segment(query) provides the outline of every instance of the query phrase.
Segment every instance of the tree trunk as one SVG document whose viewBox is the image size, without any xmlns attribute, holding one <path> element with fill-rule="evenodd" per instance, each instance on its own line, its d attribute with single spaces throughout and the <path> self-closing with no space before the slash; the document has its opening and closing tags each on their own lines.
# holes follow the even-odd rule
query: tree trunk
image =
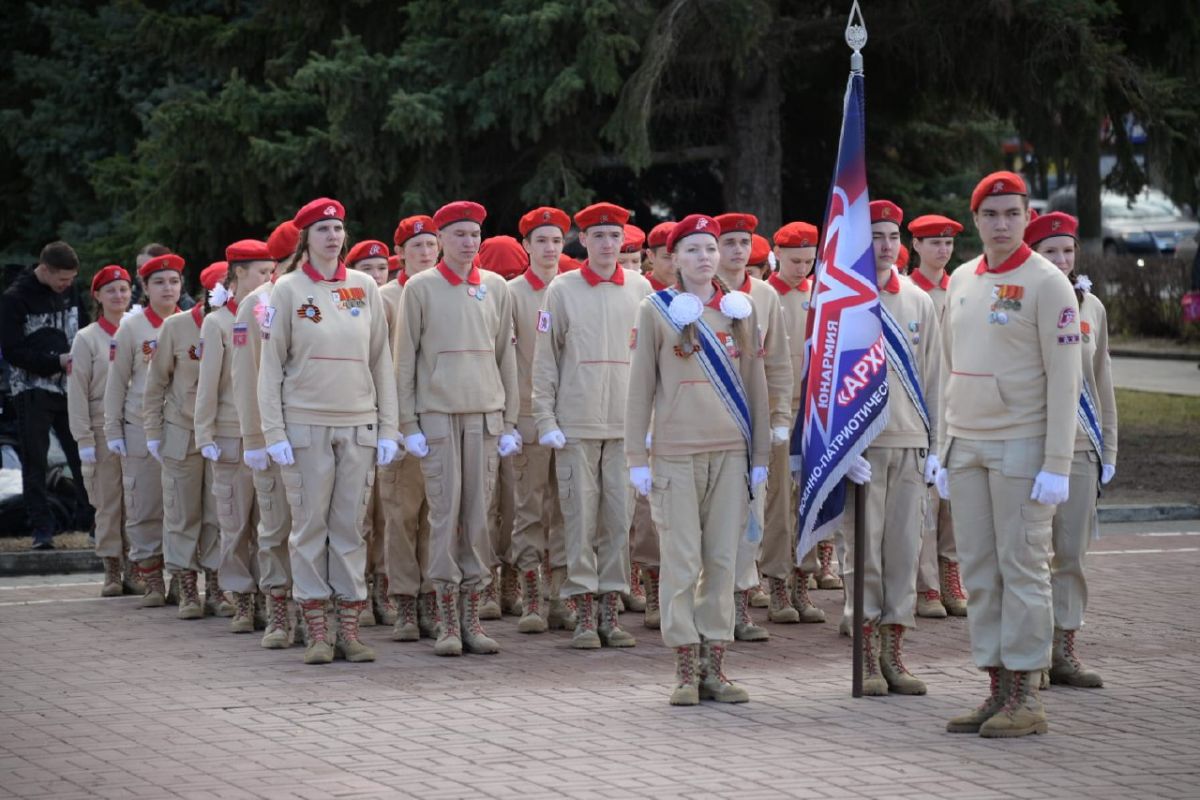
<svg viewBox="0 0 1200 800">
<path fill-rule="evenodd" d="M 1077 138 L 1073 166 L 1076 177 L 1076 211 L 1079 221 L 1079 236 L 1084 252 L 1095 254 L 1102 250 L 1101 225 L 1101 194 L 1099 120 L 1085 118 L 1077 129 L 1080 133 Z"/>
<path fill-rule="evenodd" d="M 781 224 L 781 125 L 780 110 L 782 98 L 778 61 L 768 56 L 757 56 L 743 65 L 744 72 L 731 78 L 729 89 L 730 151 L 725 162 L 725 177 L 723 188 L 726 210 L 753 213 L 759 218 L 759 233 L 769 237 Z"/>
</svg>

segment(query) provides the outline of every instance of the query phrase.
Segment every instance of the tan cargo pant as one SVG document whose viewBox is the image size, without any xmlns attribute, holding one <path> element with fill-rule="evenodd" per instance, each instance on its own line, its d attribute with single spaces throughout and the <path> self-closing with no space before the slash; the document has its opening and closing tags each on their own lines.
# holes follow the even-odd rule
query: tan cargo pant
<svg viewBox="0 0 1200 800">
<path fill-rule="evenodd" d="M 513 456 L 515 508 L 510 561 L 521 573 L 535 569 L 540 565 L 543 553 L 549 551 L 551 568 L 566 566 L 564 523 L 559 501 L 556 474 L 556 454 L 553 449 L 536 444 L 535 434 L 532 442 L 526 438 L 521 452 Z"/>
<path fill-rule="evenodd" d="M 1082 626 L 1088 595 L 1084 563 L 1091 541 L 1098 532 L 1097 501 L 1101 468 L 1100 459 L 1092 449 L 1075 452 L 1069 480 L 1069 497 L 1067 502 L 1056 507 L 1052 523 L 1052 559 L 1050 565 L 1054 620 L 1054 626 L 1066 630 L 1079 630 Z"/>
<path fill-rule="evenodd" d="M 163 469 L 159 462 L 148 454 L 144 430 L 139 426 L 126 422 L 124 429 L 127 455 L 122 460 L 122 479 L 125 514 L 125 530 L 130 546 L 129 559 L 139 561 L 163 554 L 164 525 L 163 490 Z"/>
<path fill-rule="evenodd" d="M 90 502 L 95 511 L 95 554 L 102 558 L 112 557 L 119 558 L 124 556 L 126 547 L 123 537 L 124 518 L 122 461 L 120 457 L 109 451 L 102 429 L 92 429 L 95 442 L 96 464 L 81 464 L 81 477 Z"/>
<path fill-rule="evenodd" d="M 368 502 L 363 525 L 363 536 L 367 551 L 366 572 L 367 576 L 386 572 L 386 549 L 385 530 L 383 518 L 384 511 L 380 498 L 380 484 L 379 473 L 380 467 L 375 466 L 375 482 Z"/>
<path fill-rule="evenodd" d="M 410 455 L 406 455 L 387 467 L 377 469 L 380 502 L 384 509 L 384 533 L 389 592 L 395 595 L 415 596 L 434 590 L 428 575 L 430 556 L 430 540 L 429 509 L 425 494 L 425 483 L 420 459 Z"/>
<path fill-rule="evenodd" d="M 353 601 L 366 600 L 366 548 L 362 531 L 375 476 L 377 431 L 374 425 L 336 427 L 287 423 L 286 434 L 293 449 L 295 464 L 280 467 L 293 522 L 289 545 L 294 597 L 298 600 L 328 599 L 332 596 Z"/>
<path fill-rule="evenodd" d="M 649 499 L 635 493 L 632 521 L 630 534 L 631 544 L 631 560 L 641 566 L 655 568 L 659 567 L 661 561 L 658 534 L 653 522 L 650 506 Z"/>
<path fill-rule="evenodd" d="M 743 538 L 749 512 L 748 495 L 746 490 L 747 458 L 744 451 L 720 451 L 687 456 L 655 456 L 652 462 L 653 484 L 650 501 L 653 518 L 659 534 L 662 559 L 660 570 L 661 628 L 664 643 L 671 648 L 697 643 L 703 640 L 732 641 L 735 618 L 734 589 L 738 541 Z"/>
<path fill-rule="evenodd" d="M 864 486 L 849 486 L 846 498 L 845 532 L 843 575 L 846 584 L 844 614 L 848 617 L 853 614 L 854 546 L 855 492 L 866 491 L 866 523 L 864 532 L 863 619 L 881 624 L 897 624 L 913 628 L 916 602 L 915 583 L 926 494 L 923 477 L 924 451 L 912 448 L 868 447 L 866 457 L 871 467 L 872 481 Z"/>
<path fill-rule="evenodd" d="M 795 565 L 795 542 L 797 534 L 797 489 L 789 467 L 789 442 L 772 445 L 770 453 L 769 474 L 766 489 L 763 537 L 759 566 L 762 574 L 772 578 L 785 579 L 792 575 Z"/>
<path fill-rule="evenodd" d="M 259 518 L 257 534 L 257 566 L 260 590 L 266 594 L 273 588 L 289 588 L 292 582 L 289 543 L 292 525 L 292 516 L 279 466 L 272 462 L 265 471 L 253 471 L 252 476 Z"/>
<path fill-rule="evenodd" d="M 511 457 L 498 460 L 497 473 L 493 480 L 493 489 L 491 493 L 488 511 L 489 535 L 492 551 L 492 560 L 490 565 L 494 568 L 504 563 L 511 564 L 511 553 L 515 516 L 515 467 Z"/>
<path fill-rule="evenodd" d="M 164 426 L 160 450 L 162 460 L 163 544 L 166 568 L 172 572 L 187 570 L 218 569 L 220 562 L 220 535 L 216 512 L 216 500 L 212 491 L 212 468 L 200 454 L 191 430 L 166 422 Z"/>
<path fill-rule="evenodd" d="M 490 583 L 492 558 L 487 515 L 498 460 L 497 439 L 503 429 L 503 419 L 500 411 L 486 414 L 420 414 L 418 423 L 427 440 L 430 453 L 420 461 L 429 506 L 430 548 L 429 579 L 436 584 L 452 584 L 471 591 L 481 590 Z"/>
<path fill-rule="evenodd" d="M 211 464 L 213 475 L 212 490 L 216 503 L 216 511 L 220 532 L 220 561 L 218 569 L 220 588 L 225 591 L 240 593 L 253 593 L 258 588 L 257 541 L 258 511 L 251 469 L 242 462 L 241 438 L 237 437 L 215 437 L 215 443 L 220 449 L 219 459 Z"/>
<path fill-rule="evenodd" d="M 1050 567 L 1051 523 L 1055 507 L 1030 500 L 1034 480 L 1044 459 L 1044 437 L 1022 439 L 991 441 L 958 438 L 951 441 L 946 461 L 962 579 L 968 598 L 968 620 L 973 658 L 977 667 L 1001 667 L 1014 671 L 1031 671 L 1049 668 L 1053 631 Z"/>
<path fill-rule="evenodd" d="M 926 512 L 923 524 L 917 584 L 917 591 L 940 590 L 939 558 L 943 558 L 954 562 L 958 561 L 952 518 L 949 501 L 942 501 L 935 487 L 928 487 Z"/>
<path fill-rule="evenodd" d="M 626 467 L 623 439 L 568 439 L 565 447 L 557 452 L 555 458 L 559 497 L 563 515 L 568 574 L 559 593 L 562 598 L 587 593 L 629 592 L 629 534 L 632 492 Z"/>
</svg>

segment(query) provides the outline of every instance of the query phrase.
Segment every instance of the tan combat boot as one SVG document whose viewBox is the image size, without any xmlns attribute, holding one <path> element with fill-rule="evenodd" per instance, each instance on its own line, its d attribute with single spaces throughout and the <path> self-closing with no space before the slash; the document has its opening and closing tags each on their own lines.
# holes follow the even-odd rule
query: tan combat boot
<svg viewBox="0 0 1200 800">
<path fill-rule="evenodd" d="M 897 624 L 880 625 L 880 667 L 890 693 L 906 695 L 924 695 L 927 691 L 926 684 L 917 678 L 907 669 L 902 660 L 902 649 L 904 626 Z"/>
<path fill-rule="evenodd" d="M 743 703 L 749 700 L 748 692 L 728 679 L 723 672 L 723 662 L 726 651 L 726 644 L 722 642 L 704 642 L 700 645 L 699 666 L 700 679 L 698 688 L 700 699 L 726 703 Z"/>
<path fill-rule="evenodd" d="M 122 579 L 124 594 L 131 595 L 143 595 L 146 590 L 145 586 L 140 578 L 135 564 L 128 557 L 127 551 L 122 558 L 122 568 L 123 572 Z"/>
<path fill-rule="evenodd" d="M 618 592 L 607 592 L 601 596 L 600 617 L 597 632 L 603 646 L 619 648 L 633 647 L 637 644 L 634 636 L 620 627 L 617 606 Z"/>
<path fill-rule="evenodd" d="M 455 584 L 441 584 L 436 592 L 437 604 L 437 609 L 440 620 L 437 639 L 434 650 L 435 655 L 450 657 L 462 655 L 463 649 L 459 610 L 459 587 Z"/>
<path fill-rule="evenodd" d="M 419 594 L 417 611 L 418 626 L 421 637 L 437 639 L 439 635 L 438 631 L 439 619 L 437 596 L 436 592 L 431 591 Z"/>
<path fill-rule="evenodd" d="M 266 611 L 267 619 L 264 634 L 260 642 L 260 646 L 265 649 L 286 649 L 291 645 L 292 635 L 288 610 L 288 594 L 285 588 L 271 588 L 266 596 Z"/>
<path fill-rule="evenodd" d="M 622 598 L 625 605 L 628 610 L 639 613 L 645 612 L 647 603 L 645 589 L 641 581 L 641 566 L 635 562 L 631 562 L 630 577 L 630 592 Z"/>
<path fill-rule="evenodd" d="M 800 621 L 799 613 L 793 606 L 790 598 L 786 579 L 770 577 L 768 579 L 770 601 L 768 615 L 768 620 L 774 623 L 785 624 L 794 624 Z"/>
<path fill-rule="evenodd" d="M 404 642 L 420 641 L 421 633 L 417 598 L 410 595 L 395 595 L 390 598 L 396 607 L 397 613 L 393 623 L 393 628 L 391 637 L 393 641 Z"/>
<path fill-rule="evenodd" d="M 377 621 L 372 603 L 368 601 L 360 610 L 359 620 L 358 623 L 360 628 L 367 627 L 374 627 L 377 623 Z M 366 575 L 367 593 L 368 599 L 374 594 L 375 578 L 378 576 Z"/>
<path fill-rule="evenodd" d="M 219 587 L 219 571 L 205 568 L 204 572 L 205 576 L 205 587 L 204 608 L 207 615 L 226 618 L 234 616 L 235 611 L 234 606 Z"/>
<path fill-rule="evenodd" d="M 952 718 L 945 726 L 948 733 L 978 733 L 982 724 L 996 714 L 1003 707 L 1009 688 L 1008 671 L 998 667 L 989 667 L 985 669 L 989 676 L 989 695 L 982 704 L 972 711 Z"/>
<path fill-rule="evenodd" d="M 699 705 L 698 653 L 698 645 L 693 644 L 674 648 L 676 663 L 676 682 L 669 699 L 670 705 L 685 706 Z"/>
<path fill-rule="evenodd" d="M 816 577 L 818 588 L 822 590 L 832 590 L 844 588 L 843 581 L 834 568 L 834 544 L 830 541 L 818 542 L 818 558 L 820 567 Z"/>
<path fill-rule="evenodd" d="M 103 557 L 104 579 L 101 593 L 101 597 L 114 597 L 123 595 L 124 591 L 122 581 L 121 559 L 117 557 Z"/>
<path fill-rule="evenodd" d="M 770 599 L 766 591 L 763 589 L 760 576 L 760 583 L 749 590 L 748 603 L 749 607 L 758 608 L 768 608 L 770 603 Z"/>
<path fill-rule="evenodd" d="M 547 617 L 547 622 L 549 630 L 574 630 L 577 626 L 577 614 L 561 596 L 561 588 L 567 577 L 566 567 L 556 567 L 551 569 L 550 576 L 550 586 Z"/>
<path fill-rule="evenodd" d="M 480 605 L 478 611 L 480 620 L 499 620 L 502 616 L 499 594 L 499 569 L 493 569 L 489 583 L 482 589 Z"/>
<path fill-rule="evenodd" d="M 229 629 L 231 633 L 248 633 L 254 631 L 254 622 L 253 593 L 233 593 L 235 612 L 230 622 Z"/>
<path fill-rule="evenodd" d="M 863 626 L 863 670 L 862 691 L 864 696 L 886 696 L 888 692 L 888 682 L 880 670 L 880 633 L 877 627 L 870 622 L 866 622 Z"/>
<path fill-rule="evenodd" d="M 813 624 L 824 623 L 826 619 L 824 611 L 814 604 L 809 593 L 809 581 L 812 576 L 798 570 L 794 572 L 791 601 L 798 614 L 800 622 Z"/>
<path fill-rule="evenodd" d="M 659 586 L 659 567 L 643 567 L 643 581 L 646 603 L 644 618 L 645 627 L 654 630 L 660 629 L 661 623 L 661 616 Z"/>
<path fill-rule="evenodd" d="M 394 626 L 400 615 L 399 610 L 394 596 L 390 594 L 387 575 L 383 573 L 377 573 L 372 587 L 371 602 L 375 616 L 380 624 Z"/>
<path fill-rule="evenodd" d="M 461 634 L 463 650 L 468 653 L 475 654 L 495 654 L 499 652 L 498 643 L 487 635 L 480 621 L 480 613 L 482 602 L 482 594 L 478 592 L 464 589 L 461 593 Z"/>
<path fill-rule="evenodd" d="M 739 641 L 768 641 L 770 636 L 768 631 L 754 623 L 749 610 L 751 594 L 753 590 L 735 591 L 735 639 Z"/>
<path fill-rule="evenodd" d="M 502 615 L 517 616 L 523 616 L 523 599 L 519 574 L 515 567 L 503 563 L 500 568 L 500 606 Z"/>
<path fill-rule="evenodd" d="M 941 589 L 941 599 L 946 610 L 950 615 L 963 617 L 967 616 L 967 597 L 962 587 L 958 562 L 939 557 L 939 581 Z"/>
<path fill-rule="evenodd" d="M 940 591 L 936 589 L 928 589 L 917 593 L 916 616 L 924 618 L 941 619 L 947 617 L 947 610 L 943 603 Z"/>
<path fill-rule="evenodd" d="M 1032 734 L 1045 734 L 1048 729 L 1047 718 L 1037 690 L 1038 671 L 1009 671 L 1009 692 L 1003 707 L 980 726 L 979 735 L 984 738 L 1010 738 L 1021 737 Z"/>
<path fill-rule="evenodd" d="M 299 601 L 300 610 L 303 617 L 307 644 L 303 658 L 304 664 L 329 664 L 334 660 L 335 648 L 329 641 L 329 634 L 326 601 L 322 599 Z"/>
<path fill-rule="evenodd" d="M 541 633 L 547 630 L 547 622 L 541 613 L 542 605 L 539 570 L 535 568 L 522 573 L 523 602 L 522 609 L 523 614 L 518 624 L 518 632 L 523 633 Z"/>
<path fill-rule="evenodd" d="M 1060 684 L 1083 688 L 1102 688 L 1103 681 L 1099 673 L 1084 666 L 1075 653 L 1075 641 L 1076 631 L 1055 628 L 1052 653 L 1052 665 L 1049 671 L 1049 679 L 1052 684 Z"/>
<path fill-rule="evenodd" d="M 144 587 L 144 593 L 139 603 L 139 607 L 160 607 L 166 605 L 166 593 L 162 571 L 163 561 L 161 555 L 138 561 L 135 567 L 139 581 Z"/>
<path fill-rule="evenodd" d="M 338 627 L 335 643 L 335 657 L 340 657 L 351 663 L 373 662 L 376 657 L 374 650 L 359 640 L 359 620 L 364 606 L 370 605 L 370 600 L 348 600 L 338 597 L 336 604 Z"/>
<path fill-rule="evenodd" d="M 193 570 L 183 570 L 177 574 L 180 584 L 177 617 L 186 620 L 202 618 L 205 614 L 205 608 L 201 601 L 198 586 L 198 573 Z"/>
<path fill-rule="evenodd" d="M 596 628 L 596 610 L 593 596 L 590 592 L 574 596 L 576 603 L 576 624 L 570 645 L 575 649 L 597 649 L 601 647 L 601 640 Z"/>
</svg>

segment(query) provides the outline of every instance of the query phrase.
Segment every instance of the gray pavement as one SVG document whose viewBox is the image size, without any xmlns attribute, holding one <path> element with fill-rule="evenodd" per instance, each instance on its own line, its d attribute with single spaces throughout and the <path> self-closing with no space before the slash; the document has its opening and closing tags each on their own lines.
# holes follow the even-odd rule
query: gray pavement
<svg viewBox="0 0 1200 800">
<path fill-rule="evenodd" d="M 1119 357 L 1114 356 L 1112 360 L 1114 385 L 1118 388 L 1192 396 L 1200 396 L 1200 363 L 1193 361 Z"/>
</svg>

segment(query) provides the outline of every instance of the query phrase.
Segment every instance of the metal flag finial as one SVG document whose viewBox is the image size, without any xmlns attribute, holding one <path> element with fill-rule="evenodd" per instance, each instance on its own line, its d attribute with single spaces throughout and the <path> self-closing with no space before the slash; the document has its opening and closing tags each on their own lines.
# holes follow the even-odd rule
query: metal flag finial
<svg viewBox="0 0 1200 800">
<path fill-rule="evenodd" d="M 860 51 L 866 44 L 868 37 L 865 21 L 862 15 L 858 0 L 854 0 L 850 13 L 845 31 L 845 40 L 847 44 L 853 51 L 851 58 L 851 72 L 858 74 L 863 73 L 863 58 Z"/>
</svg>

